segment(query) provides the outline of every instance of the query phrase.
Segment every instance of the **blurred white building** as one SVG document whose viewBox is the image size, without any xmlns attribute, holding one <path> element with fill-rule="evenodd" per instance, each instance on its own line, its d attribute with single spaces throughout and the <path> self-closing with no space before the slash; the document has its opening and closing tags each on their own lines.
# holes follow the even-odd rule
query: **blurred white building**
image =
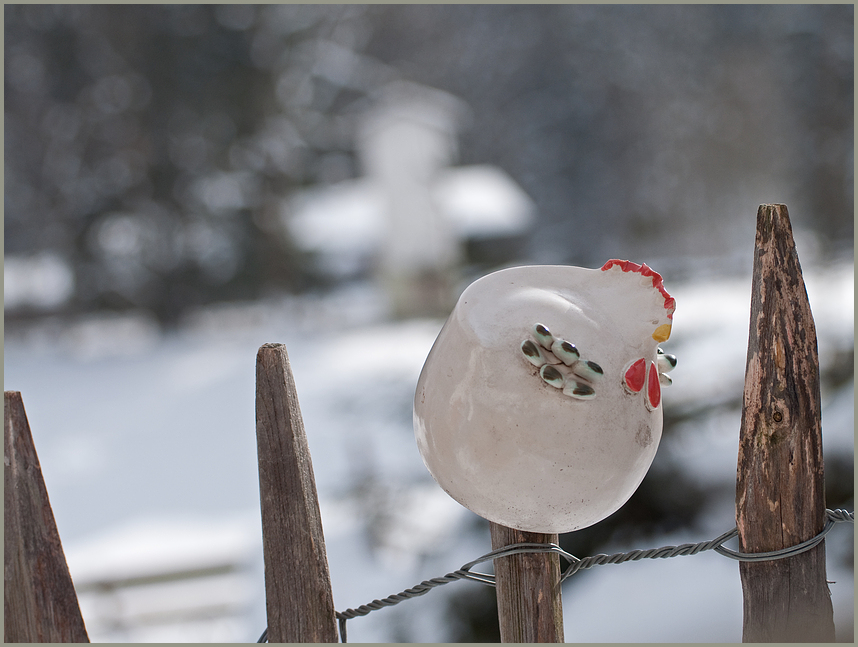
<svg viewBox="0 0 858 647">
<path fill-rule="evenodd" d="M 364 177 L 304 191 L 291 197 L 284 205 L 283 219 L 293 239 L 303 248 L 318 254 L 325 269 L 336 276 L 347 277 L 371 271 L 385 287 L 395 317 L 446 314 L 454 303 L 462 265 L 467 261 L 465 246 L 470 241 L 504 240 L 525 234 L 532 224 L 535 210 L 532 200 L 502 169 L 489 165 L 453 167 L 458 155 L 457 135 L 470 118 L 469 109 L 461 100 L 445 92 L 399 80 L 384 87 L 373 108 L 367 111 L 357 123 L 356 146 Z"/>
</svg>

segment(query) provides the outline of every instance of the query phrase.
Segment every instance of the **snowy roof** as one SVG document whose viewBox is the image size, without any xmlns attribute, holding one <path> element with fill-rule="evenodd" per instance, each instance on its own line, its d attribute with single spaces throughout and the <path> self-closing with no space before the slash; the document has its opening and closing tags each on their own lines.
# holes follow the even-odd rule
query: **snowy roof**
<svg viewBox="0 0 858 647">
<path fill-rule="evenodd" d="M 370 179 L 364 178 L 339 183 L 330 187 L 311 189 L 295 195 L 284 205 L 283 218 L 289 231 L 299 246 L 309 250 L 334 254 L 347 253 L 366 255 L 373 254 L 382 241 L 385 228 L 385 196 L 381 187 Z M 490 165 L 475 165 L 445 169 L 439 173 L 430 190 L 431 194 L 442 213 L 452 225 L 459 238 L 486 238 L 514 235 L 525 232 L 533 223 L 535 208 L 530 197 L 500 168 Z"/>
</svg>

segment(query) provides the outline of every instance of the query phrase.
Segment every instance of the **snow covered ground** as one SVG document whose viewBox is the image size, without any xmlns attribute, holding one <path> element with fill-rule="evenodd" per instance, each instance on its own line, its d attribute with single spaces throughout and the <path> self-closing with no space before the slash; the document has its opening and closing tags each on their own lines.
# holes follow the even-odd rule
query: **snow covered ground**
<svg viewBox="0 0 858 647">
<path fill-rule="evenodd" d="M 382 298 L 369 287 L 356 287 L 325 298 L 291 298 L 261 303 L 212 307 L 196 314 L 179 333 L 162 338 L 145 317 L 102 317 L 74 324 L 47 321 L 24 333 L 6 332 L 4 389 L 21 390 L 60 533 L 93 641 L 254 641 L 265 625 L 254 415 L 255 352 L 262 343 L 285 342 L 294 372 L 314 466 L 337 610 L 355 607 L 455 569 L 491 549 L 473 516 L 437 488 L 422 463 L 411 431 L 411 400 L 420 369 L 442 322 L 434 320 L 386 321 Z M 737 563 L 713 553 L 601 567 L 577 574 L 564 588 L 565 633 L 568 642 L 729 642 L 741 640 L 742 598 Z M 680 358 L 664 400 L 679 408 L 741 395 L 751 292 L 749 279 L 667 286 L 678 302 L 673 338 L 664 346 Z M 656 537 L 645 545 L 611 545 L 605 552 L 707 540 L 732 528 L 739 411 L 728 407 L 699 422 L 678 429 L 659 451 L 679 460 L 701 482 L 726 493 L 705 511 L 701 529 Z M 348 622 L 350 642 L 444 642 L 451 636 L 447 612 L 451 594 L 480 584 L 457 581 L 414 600 Z M 816 322 L 823 368 L 836 351 L 853 348 L 853 266 L 851 262 L 825 268 L 804 268 Z M 853 573 L 843 560 L 853 544 L 853 527 L 841 523 L 827 536 L 828 568 L 838 631 L 851 638 L 854 601 Z M 854 455 L 854 400 L 852 384 L 822 394 L 825 455 Z M 136 590 L 103 593 L 105 580 L 139 580 Z"/>
</svg>

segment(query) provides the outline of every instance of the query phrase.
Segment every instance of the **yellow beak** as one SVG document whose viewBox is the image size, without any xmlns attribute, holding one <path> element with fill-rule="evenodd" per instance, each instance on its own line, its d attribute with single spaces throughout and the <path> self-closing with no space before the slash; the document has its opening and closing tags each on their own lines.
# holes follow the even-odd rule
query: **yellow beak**
<svg viewBox="0 0 858 647">
<path fill-rule="evenodd" d="M 658 342 L 663 342 L 669 339 L 671 332 L 672 324 L 664 324 L 655 329 L 651 337 Z"/>
</svg>

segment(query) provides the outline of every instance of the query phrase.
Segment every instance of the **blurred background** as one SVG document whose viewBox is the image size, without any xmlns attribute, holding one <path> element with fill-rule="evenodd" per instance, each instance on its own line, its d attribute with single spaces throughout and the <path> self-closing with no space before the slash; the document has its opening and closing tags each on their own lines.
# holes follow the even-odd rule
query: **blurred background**
<svg viewBox="0 0 858 647">
<path fill-rule="evenodd" d="M 488 525 L 445 496 L 422 465 L 411 430 L 411 401 L 422 362 L 459 293 L 472 280 L 501 266 L 556 263 L 598 268 L 610 257 L 645 262 L 661 273 L 677 304 L 674 334 L 664 349 L 680 356 L 674 384 L 664 395 L 665 429 L 658 455 L 639 491 L 619 512 L 590 528 L 561 537 L 563 546 L 578 556 L 710 539 L 734 527 L 733 504 L 756 211 L 761 202 L 788 204 L 819 335 L 828 507 L 854 508 L 853 6 L 849 5 L 588 6 L 584 5 L 5 5 L 4 389 L 21 391 L 91 639 L 98 641 L 250 641 L 265 625 L 253 403 L 256 348 L 268 341 L 288 344 L 315 467 L 337 608 L 354 607 L 449 571 L 489 550 Z M 563 586 L 567 641 L 741 641 L 741 590 L 736 563 L 714 554 L 580 572 Z M 349 623 L 350 640 L 378 642 L 497 641 L 493 590 L 465 581 Z M 825 541 L 839 639 L 853 640 L 852 529 L 839 525 Z"/>
</svg>

